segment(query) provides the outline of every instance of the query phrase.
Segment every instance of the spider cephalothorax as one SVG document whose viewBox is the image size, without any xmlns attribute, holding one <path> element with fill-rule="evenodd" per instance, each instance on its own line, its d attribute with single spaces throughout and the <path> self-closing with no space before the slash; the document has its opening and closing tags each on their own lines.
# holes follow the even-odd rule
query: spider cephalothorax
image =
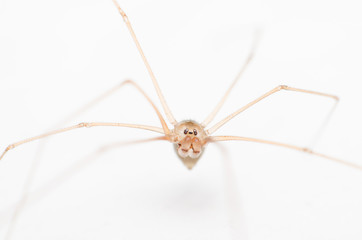
<svg viewBox="0 0 362 240">
<path fill-rule="evenodd" d="M 188 121 L 184 121 L 180 122 L 176 125 L 174 129 L 175 141 L 175 149 L 177 154 L 185 165 L 189 169 L 193 168 L 202 154 L 204 147 L 206 143 L 207 135 L 202 126 L 198 123 L 189 119 Z"/>
</svg>

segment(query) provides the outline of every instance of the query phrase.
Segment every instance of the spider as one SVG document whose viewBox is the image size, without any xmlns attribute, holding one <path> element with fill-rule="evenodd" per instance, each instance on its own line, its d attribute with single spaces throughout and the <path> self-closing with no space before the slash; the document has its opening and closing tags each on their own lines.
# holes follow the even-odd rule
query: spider
<svg viewBox="0 0 362 240">
<path fill-rule="evenodd" d="M 162 127 L 123 123 L 97 122 L 84 122 L 64 128 L 52 131 L 36 136 L 19 141 L 9 145 L 0 156 L 0 161 L 8 151 L 26 143 L 31 142 L 49 136 L 81 128 L 86 128 L 103 126 L 136 128 L 156 132 L 164 135 L 157 139 L 160 139 L 171 142 L 174 146 L 177 155 L 188 169 L 192 169 L 196 164 L 202 155 L 208 143 L 233 140 L 254 142 L 278 146 L 292 149 L 335 161 L 342 164 L 362 170 L 361 166 L 348 162 L 317 152 L 312 151 L 311 149 L 279 142 L 254 138 L 237 136 L 214 136 L 213 134 L 221 127 L 235 117 L 249 108 L 266 98 L 280 91 L 289 91 L 317 95 L 330 98 L 338 102 L 339 98 L 335 95 L 292 87 L 284 85 L 280 85 L 265 93 L 229 115 L 208 129 L 209 124 L 214 118 L 223 105 L 229 94 L 242 74 L 245 70 L 252 59 L 254 54 L 255 44 L 253 46 L 244 64 L 239 73 L 215 108 L 206 118 L 202 123 L 190 120 L 180 121 L 176 120 L 167 104 L 159 86 L 155 76 L 136 36 L 128 17 L 118 4 L 116 0 L 112 0 L 123 19 L 136 46 L 155 88 L 163 109 L 166 115 L 167 120 L 173 125 L 173 129 L 170 129 L 162 114 L 149 97 L 134 81 L 128 80 L 124 81 L 119 87 L 129 84 L 137 89 L 147 100 L 154 110 L 158 117 Z"/>
</svg>

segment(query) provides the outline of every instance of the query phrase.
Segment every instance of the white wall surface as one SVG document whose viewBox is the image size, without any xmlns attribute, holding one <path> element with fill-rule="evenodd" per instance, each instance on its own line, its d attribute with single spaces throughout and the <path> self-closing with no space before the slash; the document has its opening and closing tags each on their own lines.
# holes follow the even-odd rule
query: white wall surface
<svg viewBox="0 0 362 240">
<path fill-rule="evenodd" d="M 279 239 L 362 239 L 362 172 L 328 160 L 284 148 L 245 142 L 233 142 L 209 145 L 200 161 L 192 171 L 188 171 L 177 157 L 171 144 L 166 142 L 126 143 L 132 141 L 156 137 L 156 133 L 131 129 L 111 128 L 95 128 L 78 130 L 21 146 L 9 152 L 0 163 L 0 239 L 199 239 Z M 341 99 L 326 126 L 325 121 L 333 106 L 333 100 L 322 97 L 290 92 L 278 93 L 240 115 L 215 133 L 260 138 L 311 147 L 316 151 L 362 165 L 362 113 L 362 27 L 361 2 L 357 0 L 337 1 L 315 0 L 297 1 L 269 0 L 239 0 L 207 1 L 203 0 L 165 1 L 121 0 L 120 5 L 127 12 L 176 120 L 193 119 L 201 122 L 218 102 L 239 70 L 251 46 L 255 29 L 262 29 L 263 33 L 254 59 L 213 123 L 279 84 L 335 94 Z M 2 1 L 0 7 L 0 144 L 4 148 L 11 143 L 57 127 L 63 127 L 83 121 L 102 121 L 160 125 L 153 110 L 136 91 L 128 87 L 64 124 L 63 120 L 101 94 L 126 79 L 133 79 L 151 96 L 157 106 L 161 107 L 150 79 L 124 23 L 111 1 L 62 0 Z M 21 200 L 23 190 L 34 162 L 38 162 L 26 199 Z M 5 237 L 12 225 L 12 234 Z M 17 208 L 16 222 L 12 220 Z"/>
</svg>

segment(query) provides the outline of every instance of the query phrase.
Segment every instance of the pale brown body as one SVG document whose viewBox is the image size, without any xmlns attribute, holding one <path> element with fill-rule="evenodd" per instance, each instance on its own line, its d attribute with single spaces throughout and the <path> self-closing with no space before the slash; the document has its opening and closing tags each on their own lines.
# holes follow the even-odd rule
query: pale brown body
<svg viewBox="0 0 362 240">
<path fill-rule="evenodd" d="M 207 135 L 203 127 L 198 123 L 189 119 L 188 121 L 183 121 L 178 123 L 175 127 L 173 133 L 175 136 L 175 144 L 174 144 L 176 152 L 179 157 L 188 169 L 192 169 L 195 165 L 201 156 L 207 142 Z"/>
</svg>

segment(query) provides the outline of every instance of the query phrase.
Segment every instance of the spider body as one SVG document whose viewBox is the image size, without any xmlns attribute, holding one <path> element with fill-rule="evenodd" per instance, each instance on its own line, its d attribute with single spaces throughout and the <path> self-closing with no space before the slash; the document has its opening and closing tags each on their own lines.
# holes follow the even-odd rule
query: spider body
<svg viewBox="0 0 362 240">
<path fill-rule="evenodd" d="M 201 156 L 204 150 L 205 146 L 207 142 L 207 136 L 206 132 L 202 126 L 202 125 L 194 121 L 190 120 L 186 120 L 180 122 L 176 124 L 173 131 L 175 144 L 174 144 L 176 152 L 178 156 L 188 169 L 192 169 L 195 165 Z"/>
</svg>

